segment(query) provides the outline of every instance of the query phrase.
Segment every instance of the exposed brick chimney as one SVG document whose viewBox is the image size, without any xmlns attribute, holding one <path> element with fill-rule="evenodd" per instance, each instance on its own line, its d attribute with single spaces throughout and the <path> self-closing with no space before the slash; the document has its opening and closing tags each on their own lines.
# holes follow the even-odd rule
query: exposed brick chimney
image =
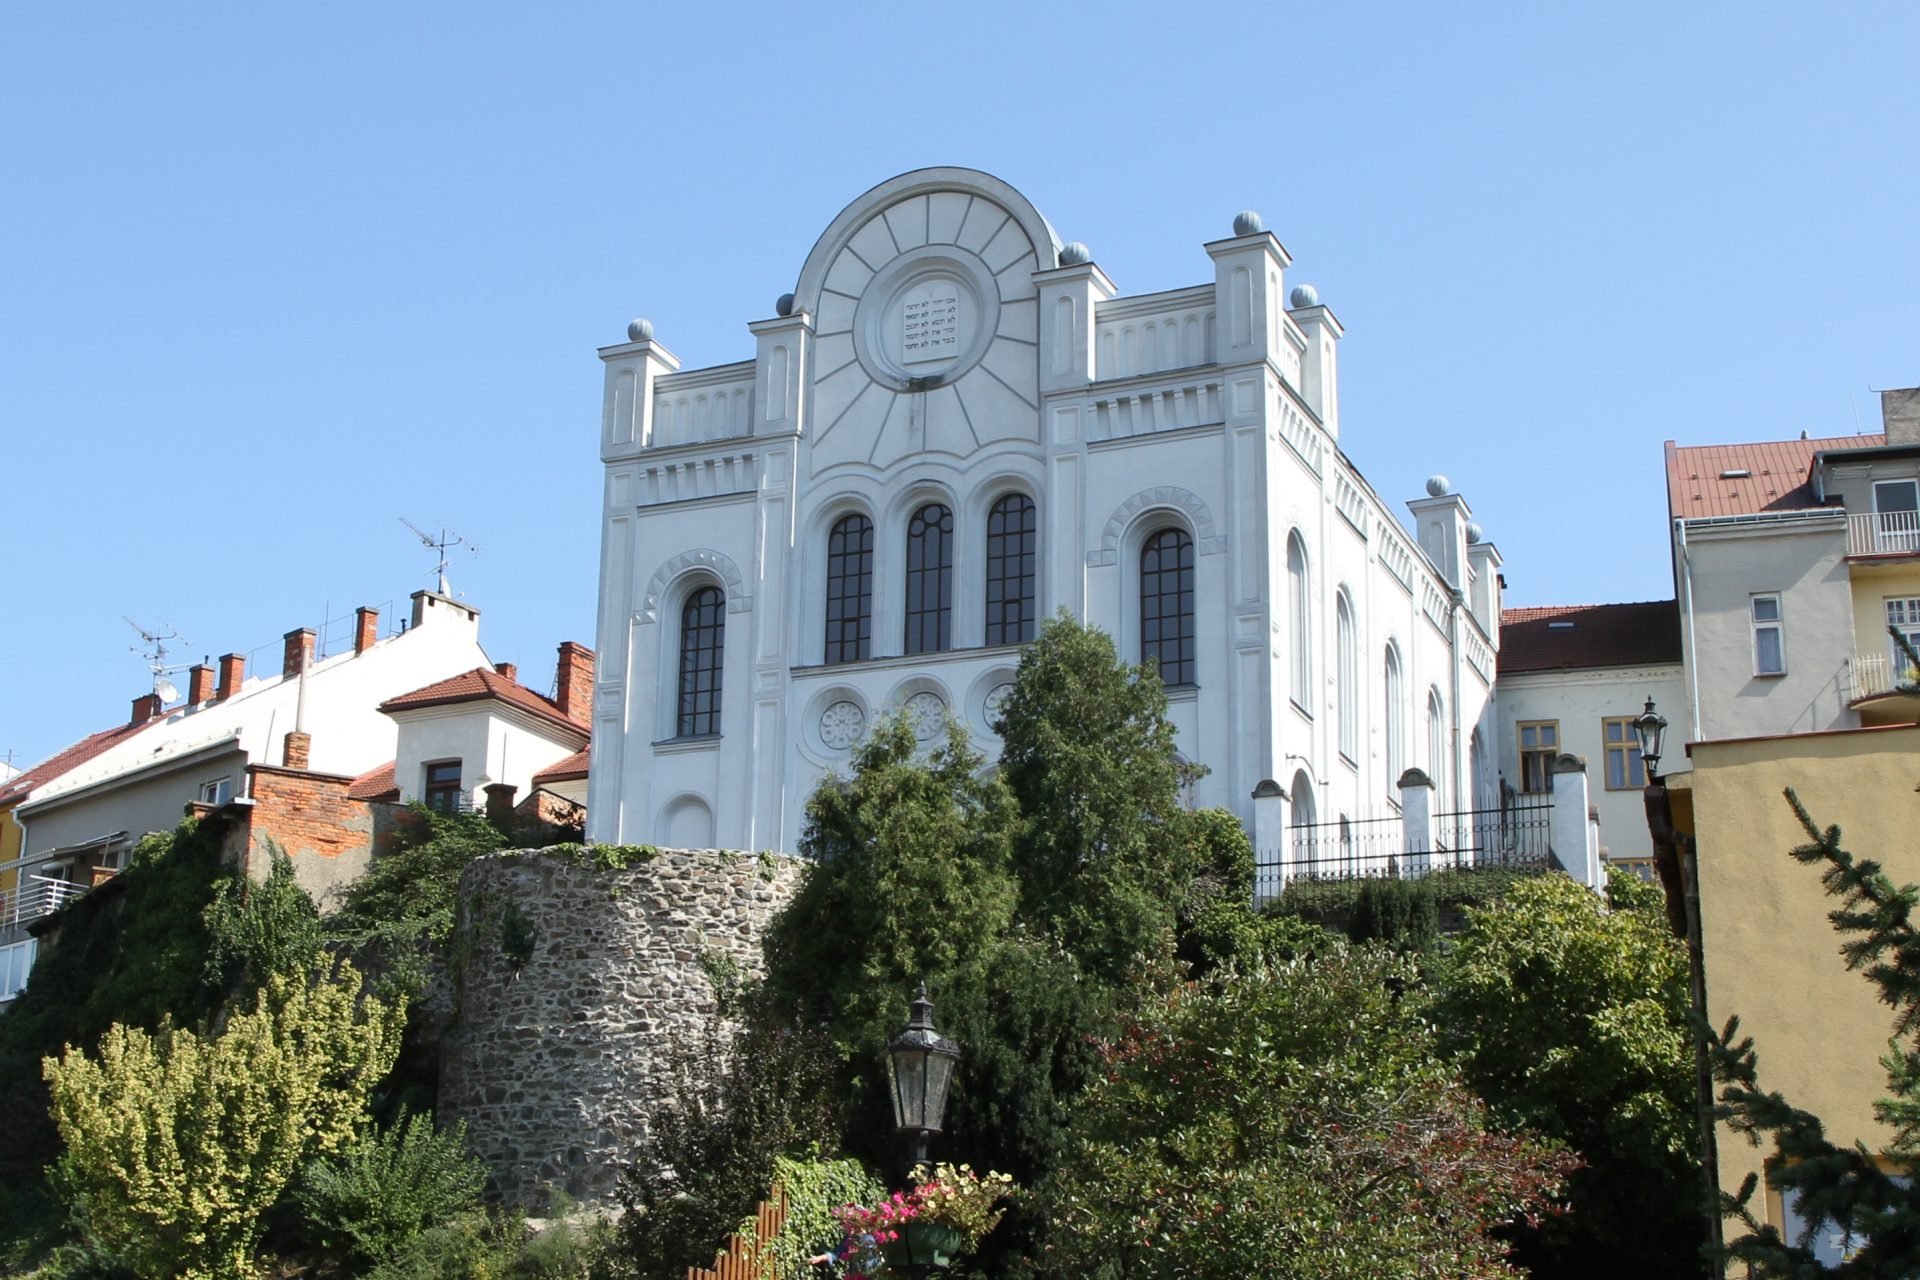
<svg viewBox="0 0 1920 1280">
<path fill-rule="evenodd" d="M 565 641 L 558 646 L 555 702 L 566 717 L 583 726 L 590 725 L 595 665 L 595 653 L 577 642 Z"/>
<path fill-rule="evenodd" d="M 213 701 L 217 702 L 226 700 L 236 695 L 244 681 L 245 659 L 243 655 L 232 653 L 222 655 L 218 662 L 218 684 Z"/>
<path fill-rule="evenodd" d="M 495 664 L 495 672 L 507 680 L 517 682 L 517 665 L 510 662 L 500 662 Z"/>
<path fill-rule="evenodd" d="M 283 766 L 289 769 L 304 770 L 309 769 L 311 734 L 299 731 L 290 731 L 285 736 L 283 742 Z"/>
<path fill-rule="evenodd" d="M 132 700 L 130 724 L 141 725 L 161 715 L 163 705 L 158 693 L 148 693 Z"/>
<path fill-rule="evenodd" d="M 214 687 L 214 676 L 212 668 L 203 663 L 194 665 L 190 668 L 187 698 L 188 705 L 197 707 L 208 702 L 213 695 Z"/>
<path fill-rule="evenodd" d="M 354 651 L 356 655 L 364 653 L 377 643 L 379 611 L 373 607 L 361 606 L 356 611 L 356 625 L 354 645 Z"/>
<path fill-rule="evenodd" d="M 1920 445 L 1920 388 L 1881 391 L 1883 425 L 1888 445 Z"/>
<path fill-rule="evenodd" d="M 488 820 L 497 827 L 504 829 L 510 825 L 513 819 L 514 799 L 517 789 L 516 785 L 505 783 L 491 783 L 484 787 L 485 797 L 485 814 Z"/>
<path fill-rule="evenodd" d="M 283 677 L 290 679 L 297 677 L 312 659 L 316 632 L 309 628 L 301 628 L 284 634 Z"/>
</svg>

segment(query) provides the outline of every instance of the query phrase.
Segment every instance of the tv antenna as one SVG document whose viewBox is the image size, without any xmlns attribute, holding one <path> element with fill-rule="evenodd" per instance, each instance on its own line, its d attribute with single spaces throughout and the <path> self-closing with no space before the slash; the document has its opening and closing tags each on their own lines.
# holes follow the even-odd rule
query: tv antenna
<svg viewBox="0 0 1920 1280">
<path fill-rule="evenodd" d="M 450 598 L 451 594 L 446 571 L 449 563 L 448 551 L 455 546 L 466 546 L 472 555 L 479 555 L 480 549 L 460 534 L 442 524 L 437 538 L 403 517 L 399 517 L 400 521 L 417 536 L 425 547 L 436 552 L 438 559 L 436 567 L 439 594 Z"/>
<path fill-rule="evenodd" d="M 166 677 L 170 673 L 185 669 L 185 666 L 169 666 L 166 661 L 168 653 L 167 642 L 173 640 L 191 643 L 167 622 L 161 621 L 165 631 L 151 630 L 123 614 L 123 620 L 141 635 L 145 647 L 130 646 L 130 651 L 138 653 L 146 660 L 153 679 L 152 690 L 166 704 L 180 697 L 178 687 Z"/>
</svg>

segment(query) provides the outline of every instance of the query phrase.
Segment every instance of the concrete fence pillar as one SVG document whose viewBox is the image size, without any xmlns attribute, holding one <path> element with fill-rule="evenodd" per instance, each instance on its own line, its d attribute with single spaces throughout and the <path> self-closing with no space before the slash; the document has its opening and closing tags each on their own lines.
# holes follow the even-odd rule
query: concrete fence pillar
<svg viewBox="0 0 1920 1280">
<path fill-rule="evenodd" d="M 1431 867 L 1433 850 L 1432 809 L 1435 784 L 1422 769 L 1415 767 L 1406 770 L 1398 781 L 1403 827 L 1403 874 L 1410 876 L 1423 876 Z"/>
<path fill-rule="evenodd" d="M 1287 877 L 1286 827 L 1288 796 L 1276 781 L 1264 778 L 1252 792 L 1253 810 L 1253 827 L 1252 838 L 1256 865 L 1255 904 L 1277 897 L 1284 888 Z"/>
<path fill-rule="evenodd" d="M 1567 873 L 1597 891 L 1604 887 L 1599 862 L 1597 827 L 1589 820 L 1590 808 L 1586 763 L 1583 757 L 1563 752 L 1555 758 L 1551 767 L 1553 805 L 1550 822 L 1550 848 Z"/>
</svg>

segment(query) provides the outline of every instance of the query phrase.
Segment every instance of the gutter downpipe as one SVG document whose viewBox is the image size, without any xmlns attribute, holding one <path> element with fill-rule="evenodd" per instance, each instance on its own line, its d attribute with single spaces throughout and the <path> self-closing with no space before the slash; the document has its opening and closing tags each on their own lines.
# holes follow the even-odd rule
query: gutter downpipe
<svg viewBox="0 0 1920 1280">
<path fill-rule="evenodd" d="M 1700 712 L 1698 664 L 1696 658 L 1696 637 L 1693 608 L 1693 593 L 1690 556 L 1686 541 L 1686 519 L 1677 517 L 1674 522 L 1681 567 L 1686 625 L 1687 655 L 1686 667 L 1688 672 L 1690 713 L 1692 720 L 1692 738 L 1696 741 L 1706 740 Z"/>
</svg>

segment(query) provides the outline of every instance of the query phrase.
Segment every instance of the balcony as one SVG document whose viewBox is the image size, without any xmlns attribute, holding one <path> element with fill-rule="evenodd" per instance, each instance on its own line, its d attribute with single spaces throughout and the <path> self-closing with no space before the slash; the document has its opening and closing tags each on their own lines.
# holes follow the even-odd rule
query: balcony
<svg viewBox="0 0 1920 1280">
<path fill-rule="evenodd" d="M 22 879 L 15 889 L 0 894 L 0 927 L 13 928 L 24 926 L 52 913 L 85 893 L 92 887 L 88 884 L 76 884 L 43 876 L 23 874 Z"/>
<path fill-rule="evenodd" d="M 1920 556 L 1920 511 L 1886 511 L 1848 515 L 1848 556 L 1853 557 Z"/>
<path fill-rule="evenodd" d="M 1436 870 L 1497 869 L 1538 873 L 1562 867 L 1550 846 L 1552 797 L 1526 795 L 1498 808 L 1433 815 L 1428 840 L 1409 839 L 1401 816 L 1292 827 L 1288 834 L 1288 849 L 1256 852 L 1256 905 L 1276 899 L 1291 880 L 1340 881 L 1376 878 L 1417 878 Z"/>
</svg>

